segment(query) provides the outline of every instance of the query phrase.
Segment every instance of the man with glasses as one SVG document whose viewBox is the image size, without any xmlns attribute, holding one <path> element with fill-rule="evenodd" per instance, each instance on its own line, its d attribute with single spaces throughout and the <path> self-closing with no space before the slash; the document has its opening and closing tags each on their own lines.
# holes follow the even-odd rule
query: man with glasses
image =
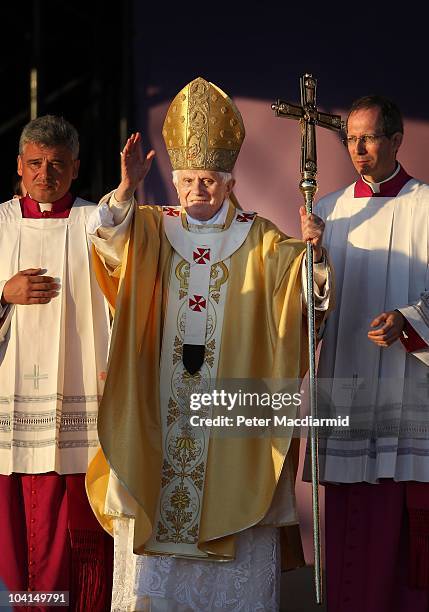
<svg viewBox="0 0 429 612">
<path fill-rule="evenodd" d="M 428 363 L 429 325 L 427 287 L 429 187 L 408 175 L 396 158 L 403 139 L 403 124 L 400 111 L 394 103 L 380 96 L 367 96 L 356 101 L 349 112 L 344 142 L 359 176 L 355 183 L 322 199 L 317 206 L 317 214 L 327 222 L 324 243 L 333 261 L 336 274 L 337 307 L 327 325 L 319 366 L 320 386 L 329 398 L 329 409 L 350 417 L 350 429 L 334 432 L 320 441 L 320 476 L 326 487 L 326 551 L 328 612 L 380 612 L 428 610 L 429 601 L 429 485 L 429 429 L 426 416 L 428 403 Z"/>
</svg>

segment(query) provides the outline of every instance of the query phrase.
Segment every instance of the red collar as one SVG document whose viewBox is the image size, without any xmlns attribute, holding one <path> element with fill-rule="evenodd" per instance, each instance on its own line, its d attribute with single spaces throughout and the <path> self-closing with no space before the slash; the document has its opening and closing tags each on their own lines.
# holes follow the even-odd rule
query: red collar
<svg viewBox="0 0 429 612">
<path fill-rule="evenodd" d="M 52 210 L 41 212 L 38 202 L 34 200 L 28 195 L 20 199 L 21 210 L 23 218 L 67 218 L 73 205 L 75 198 L 69 191 L 60 199 L 52 203 Z"/>
<path fill-rule="evenodd" d="M 374 193 L 369 185 L 360 177 L 354 187 L 354 198 L 367 197 L 396 197 L 406 183 L 412 178 L 401 166 L 398 173 L 392 178 L 380 184 L 380 193 Z"/>
</svg>

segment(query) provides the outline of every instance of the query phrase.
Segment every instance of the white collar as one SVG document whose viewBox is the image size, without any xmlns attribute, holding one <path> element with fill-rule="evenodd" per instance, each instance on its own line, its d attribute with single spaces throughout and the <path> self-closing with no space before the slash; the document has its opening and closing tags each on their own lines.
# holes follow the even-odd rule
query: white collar
<svg viewBox="0 0 429 612">
<path fill-rule="evenodd" d="M 186 212 L 188 225 L 215 225 L 213 224 L 220 225 L 224 225 L 226 220 L 228 209 L 228 200 L 226 199 L 223 203 L 221 207 L 215 215 L 209 219 L 205 221 L 201 221 L 192 217 Z"/>
<path fill-rule="evenodd" d="M 395 170 L 392 175 L 382 181 L 378 182 L 379 183 L 373 182 L 371 182 L 367 181 L 362 175 L 362 180 L 372 189 L 373 193 L 379 193 L 380 191 L 380 185 L 389 181 L 395 177 L 398 173 L 401 167 L 399 163 L 400 162 L 397 162 L 397 166 Z"/>
<path fill-rule="evenodd" d="M 39 205 L 40 210 L 41 212 L 48 211 L 52 211 L 53 205 L 52 203 L 44 203 L 40 202 Z"/>
<path fill-rule="evenodd" d="M 38 203 L 40 212 L 48 211 L 52 211 L 53 205 L 52 203 L 48 203 L 40 202 Z M 28 195 L 31 199 L 35 200 L 34 199 L 29 192 Z"/>
</svg>

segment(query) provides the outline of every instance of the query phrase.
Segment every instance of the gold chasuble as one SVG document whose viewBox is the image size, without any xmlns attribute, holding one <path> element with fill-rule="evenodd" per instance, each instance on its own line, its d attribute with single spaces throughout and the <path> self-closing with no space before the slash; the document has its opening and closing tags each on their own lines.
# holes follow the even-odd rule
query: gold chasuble
<svg viewBox="0 0 429 612">
<path fill-rule="evenodd" d="M 296 446 L 283 428 L 271 428 L 271 434 L 258 435 L 211 436 L 208 428 L 197 439 L 206 448 L 200 459 L 186 475 L 197 491 L 194 502 L 184 477 L 176 479 L 177 486 L 168 488 L 175 467 L 169 460 L 169 453 L 186 464 L 196 444 L 192 428 L 175 427 L 179 419 L 195 414 L 170 397 L 171 378 L 161 373 L 162 351 L 171 349 L 163 344 L 173 343 L 172 360 L 176 377 L 175 386 L 201 391 L 205 368 L 213 380 L 236 379 L 278 379 L 299 380 L 306 370 L 306 333 L 301 304 L 301 265 L 305 244 L 283 234 L 270 222 L 253 214 L 238 212 L 230 202 L 225 227 L 218 229 L 217 237 L 220 243 L 240 214 L 252 224 L 242 243 L 223 261 L 212 263 L 207 296 L 191 295 L 189 289 L 189 263 L 173 247 L 166 231 L 168 212 L 161 207 L 137 206 L 122 264 L 109 275 L 102 256 L 95 252 L 98 279 L 115 312 L 108 375 L 99 414 L 99 436 L 102 449 L 90 465 L 87 476 L 87 488 L 91 504 L 101 524 L 112 534 L 114 517 L 135 516 L 134 551 L 139 554 L 168 554 L 157 550 L 158 543 L 171 540 L 170 554 L 175 554 L 175 542 L 160 514 L 160 495 L 164 496 L 184 522 L 195 525 L 185 533 L 194 550 L 188 556 L 204 556 L 214 560 L 234 559 L 234 535 L 263 521 L 271 506 L 287 453 L 296 452 Z M 180 310 L 186 301 L 196 310 L 208 301 L 204 365 L 194 376 L 188 373 L 181 364 L 183 341 L 187 332 Z M 110 467 L 126 491 L 125 498 L 133 501 L 117 512 L 109 509 L 106 500 L 111 480 Z M 171 206 L 182 225 L 181 232 L 190 235 L 185 213 Z M 271 512 L 264 524 L 284 525 L 281 519 L 271 521 Z M 177 304 L 175 321 L 166 318 L 171 316 L 172 301 Z M 198 520 L 192 524 L 186 512 L 198 513 Z M 202 263 L 206 252 L 200 249 L 195 257 Z M 168 402 L 163 414 L 162 402 Z"/>
</svg>

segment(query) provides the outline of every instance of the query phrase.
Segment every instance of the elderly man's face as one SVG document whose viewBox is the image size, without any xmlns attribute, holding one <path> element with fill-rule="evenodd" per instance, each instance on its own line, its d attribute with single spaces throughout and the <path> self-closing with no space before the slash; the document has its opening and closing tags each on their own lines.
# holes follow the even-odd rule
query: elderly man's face
<svg viewBox="0 0 429 612">
<path fill-rule="evenodd" d="M 63 145 L 48 147 L 34 143 L 29 143 L 24 146 L 22 155 L 18 155 L 18 174 L 22 177 L 22 181 L 32 198 L 39 202 L 54 202 L 64 196 L 69 190 L 73 179 L 77 178 L 79 166 L 79 160 L 74 160 L 70 149 Z"/>
<path fill-rule="evenodd" d="M 180 203 L 181 205 L 191 217 L 200 221 L 206 221 L 213 217 L 220 209 L 225 199 L 230 193 L 235 182 L 232 178 L 228 183 L 224 183 L 221 176 L 217 172 L 202 170 L 183 170 L 178 173 L 178 182 L 176 186 Z"/>
</svg>

